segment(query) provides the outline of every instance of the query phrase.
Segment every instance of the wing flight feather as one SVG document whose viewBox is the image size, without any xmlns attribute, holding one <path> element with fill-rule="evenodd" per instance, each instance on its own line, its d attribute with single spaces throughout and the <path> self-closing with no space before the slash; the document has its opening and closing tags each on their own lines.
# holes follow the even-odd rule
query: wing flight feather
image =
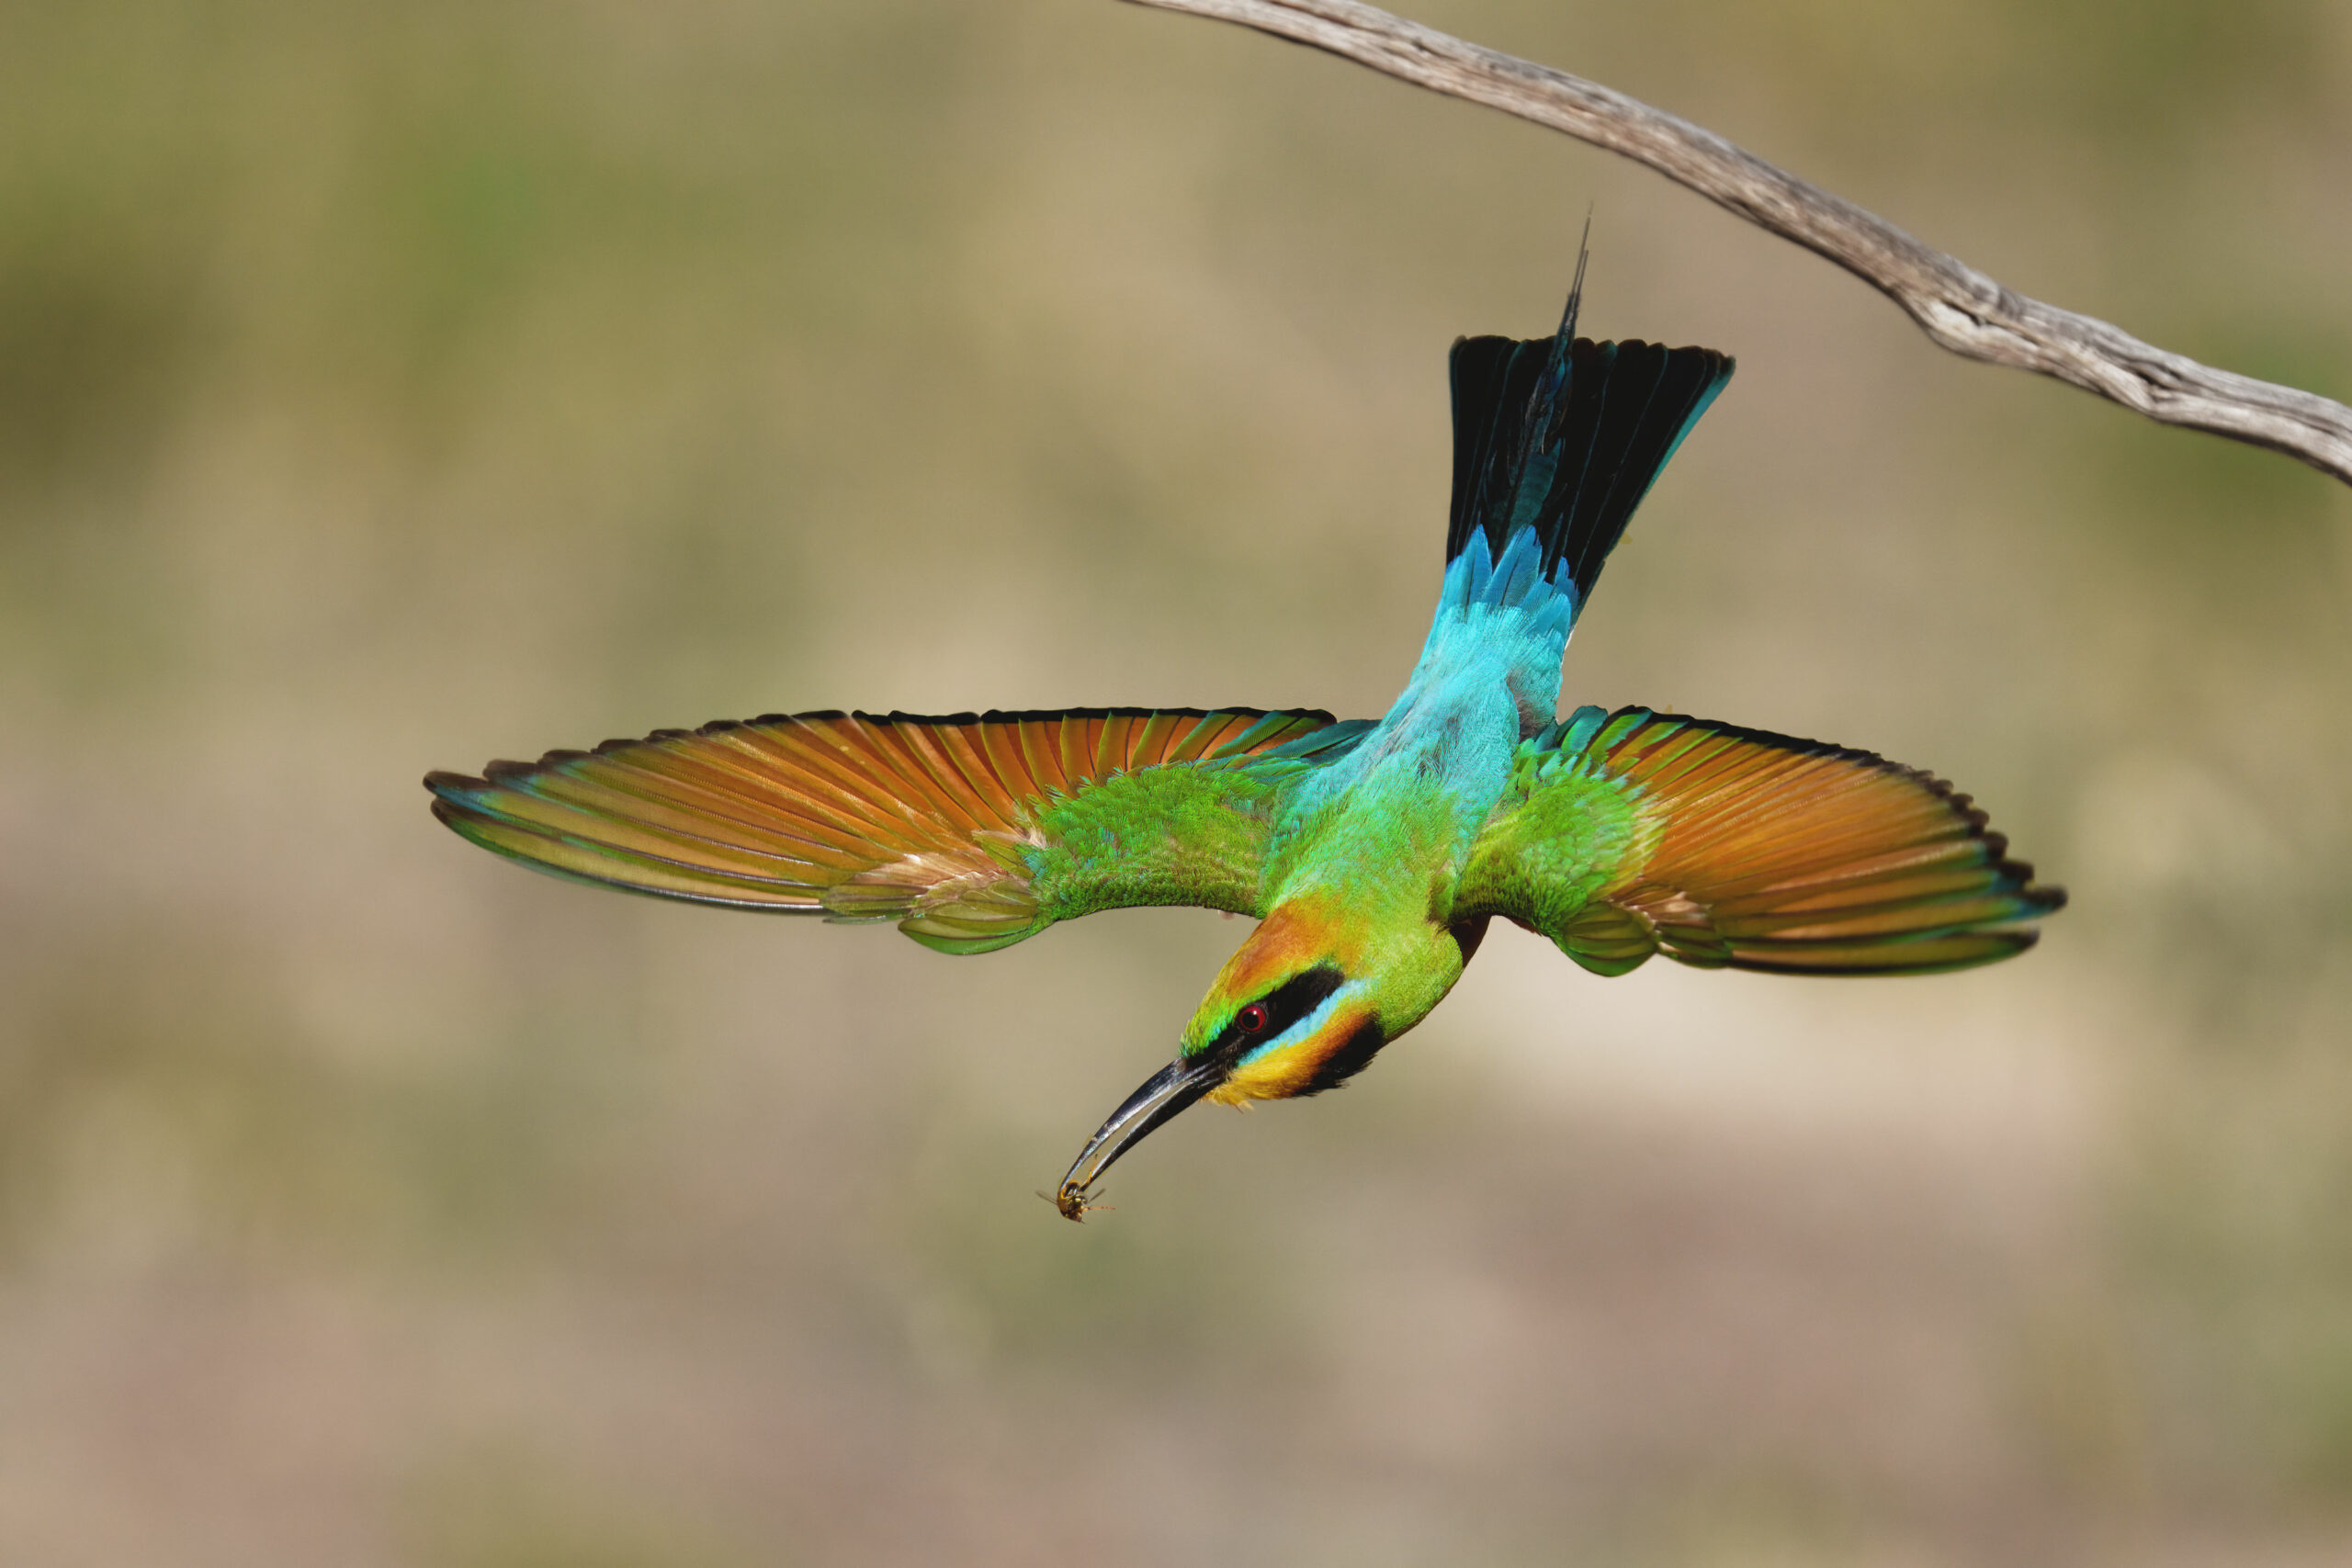
<svg viewBox="0 0 2352 1568">
<path fill-rule="evenodd" d="M 1816 974 L 1918 974 L 1993 962 L 2032 945 L 2032 920 L 2063 906 L 2064 891 L 2033 884 L 2031 867 L 2007 858 L 2007 841 L 1971 802 L 1939 779 L 1859 750 L 1641 709 L 1587 710 L 1521 746 L 1511 786 L 1477 840 L 1456 898 L 1456 914 L 1501 913 L 1544 933 L 1589 970 L 1621 974 L 1659 952 L 1688 964 Z"/>
<path fill-rule="evenodd" d="M 1312 710 L 1083 709 L 944 716 L 815 713 L 729 721 L 547 755 L 536 763 L 492 761 L 479 777 L 439 772 L 427 776 L 436 817 L 473 842 L 545 872 L 640 893 L 741 908 L 858 920 L 895 919 L 915 939 L 951 952 L 979 952 L 1010 944 L 1057 919 L 1123 903 L 1203 903 L 1253 913 L 1259 859 L 1272 795 L 1284 779 L 1342 752 L 1366 728 Z"/>
</svg>

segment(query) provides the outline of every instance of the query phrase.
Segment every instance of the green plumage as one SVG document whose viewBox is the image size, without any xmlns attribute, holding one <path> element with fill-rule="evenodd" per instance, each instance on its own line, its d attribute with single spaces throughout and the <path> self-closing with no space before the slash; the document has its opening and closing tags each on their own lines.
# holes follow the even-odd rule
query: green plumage
<svg viewBox="0 0 2352 1568">
<path fill-rule="evenodd" d="M 1192 904 L 1261 919 L 1208 991 L 1174 1060 L 1107 1122 L 1059 1190 L 1063 1213 L 1079 1216 L 1091 1181 L 1131 1142 L 1202 1095 L 1236 1101 L 1317 1093 L 1344 1081 L 1439 1004 L 1498 916 L 1543 934 L 1589 972 L 1618 976 L 1661 953 L 1687 964 L 1823 974 L 1905 974 L 1979 964 L 2021 951 L 2063 895 L 2037 886 L 1969 802 L 1935 779 L 1859 751 L 1635 708 L 1555 719 L 1563 651 L 1605 558 L 1661 467 L 1732 373 L 1729 358 L 1706 350 L 1553 340 L 1464 340 L 1453 358 L 1458 455 L 1446 570 L 1422 652 L 1401 694 L 1377 723 L 1306 711 L 1096 709 L 938 716 L 818 713 L 717 725 L 428 779 L 441 819 L 481 846 L 554 874 L 666 897 L 845 921 L 893 921 L 915 942 L 948 953 L 985 953 L 1107 908 Z"/>
<path fill-rule="evenodd" d="M 1598 974 L 1618 975 L 1634 966 L 1622 915 L 1596 908 L 1604 891 L 1626 866 L 1642 863 L 1660 830 L 1656 817 L 1642 811 L 1638 791 L 1596 769 L 1529 743 L 1524 744 L 1511 783 L 1476 838 L 1456 891 L 1456 908 L 1504 917 L 1554 939 L 1571 958 Z M 1652 950 L 1643 943 L 1640 958 Z"/>
<path fill-rule="evenodd" d="M 1984 816 L 1939 780 L 1862 751 L 1630 707 L 1607 716 L 1588 707 L 1565 725 L 1521 744 L 1508 787 L 1480 835 L 1463 879 L 1463 905 L 1506 916 L 1550 937 L 1574 960 L 1600 974 L 1621 974 L 1658 951 L 1689 964 L 1812 973 L 1928 973 L 1992 962 L 2031 944 L 2030 920 L 2061 907 L 2063 894 L 2032 886 L 2030 868 L 2006 859 L 2006 840 L 1987 831 Z"/>
</svg>

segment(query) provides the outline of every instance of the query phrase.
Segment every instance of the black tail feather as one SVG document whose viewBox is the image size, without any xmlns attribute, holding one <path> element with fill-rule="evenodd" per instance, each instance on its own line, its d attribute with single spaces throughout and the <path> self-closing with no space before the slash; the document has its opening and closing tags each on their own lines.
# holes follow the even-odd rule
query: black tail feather
<svg viewBox="0 0 2352 1568">
<path fill-rule="evenodd" d="M 1560 332 L 1547 339 L 1466 338 L 1455 343 L 1450 359 L 1455 436 L 1454 474 L 1446 559 L 1450 562 L 1479 534 L 1497 557 L 1518 528 L 1532 525 L 1542 544 L 1544 573 L 1566 562 L 1580 606 L 1653 479 L 1736 368 L 1730 356 L 1701 347 L 1669 349 L 1637 340 L 1600 343 L 1572 337 L 1583 278 L 1582 257 Z"/>
</svg>

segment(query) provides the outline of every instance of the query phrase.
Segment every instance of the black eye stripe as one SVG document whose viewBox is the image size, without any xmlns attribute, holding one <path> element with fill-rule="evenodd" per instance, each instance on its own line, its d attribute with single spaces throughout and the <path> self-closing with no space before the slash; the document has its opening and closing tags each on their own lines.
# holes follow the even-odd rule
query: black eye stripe
<svg viewBox="0 0 2352 1568">
<path fill-rule="evenodd" d="M 1317 1007 L 1345 982 L 1345 976 L 1336 965 L 1326 964 L 1306 970 L 1255 1001 L 1265 1010 L 1267 1022 L 1256 1032 L 1245 1032 L 1241 1027 L 1239 1011 L 1213 1043 L 1209 1051 L 1233 1060 L 1249 1048 L 1283 1033 Z"/>
</svg>

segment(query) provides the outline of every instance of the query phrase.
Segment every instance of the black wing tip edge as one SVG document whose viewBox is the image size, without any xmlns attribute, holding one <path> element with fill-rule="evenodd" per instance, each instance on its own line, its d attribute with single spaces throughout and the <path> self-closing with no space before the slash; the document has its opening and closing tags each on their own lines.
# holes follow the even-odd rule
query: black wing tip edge
<svg viewBox="0 0 2352 1568">
<path fill-rule="evenodd" d="M 1595 740 L 1621 717 L 1638 714 L 1668 724 L 1698 726 L 1712 731 L 1802 754 L 1850 761 L 1916 783 L 1947 806 L 1969 828 L 1970 837 L 1981 844 L 1988 865 L 2004 885 L 2003 890 L 2027 907 L 2018 919 L 2034 919 L 2060 911 L 2070 900 L 2064 886 L 2037 885 L 2033 863 L 2007 857 L 2008 837 L 1989 826 L 1989 815 L 1949 781 L 1927 770 L 1894 761 L 1868 750 L 1631 705 L 1611 711 L 1595 735 Z M 2026 939 L 2011 952 L 2021 952 L 2040 939 L 2038 930 L 2021 926 L 2015 934 Z"/>
<path fill-rule="evenodd" d="M 748 719 L 718 719 L 691 728 L 665 728 L 642 736 L 608 739 L 589 750 L 556 749 L 544 753 L 535 763 L 498 758 L 485 764 L 479 777 L 437 769 L 425 774 L 423 786 L 444 800 L 497 786 L 572 761 L 685 739 L 719 736 L 741 730 L 843 720 L 886 728 L 903 726 L 950 726 L 978 723 L 1029 723 L 1068 718 L 1092 720 L 1161 716 L 1199 719 L 1220 714 L 1312 721 L 1325 728 L 1339 723 L 1334 715 L 1319 708 L 1260 708 L 1247 705 L 1215 707 L 1083 706 L 1052 709 L 991 710 L 979 714 L 922 715 L 895 710 L 886 714 L 834 709 L 765 714 Z"/>
</svg>

